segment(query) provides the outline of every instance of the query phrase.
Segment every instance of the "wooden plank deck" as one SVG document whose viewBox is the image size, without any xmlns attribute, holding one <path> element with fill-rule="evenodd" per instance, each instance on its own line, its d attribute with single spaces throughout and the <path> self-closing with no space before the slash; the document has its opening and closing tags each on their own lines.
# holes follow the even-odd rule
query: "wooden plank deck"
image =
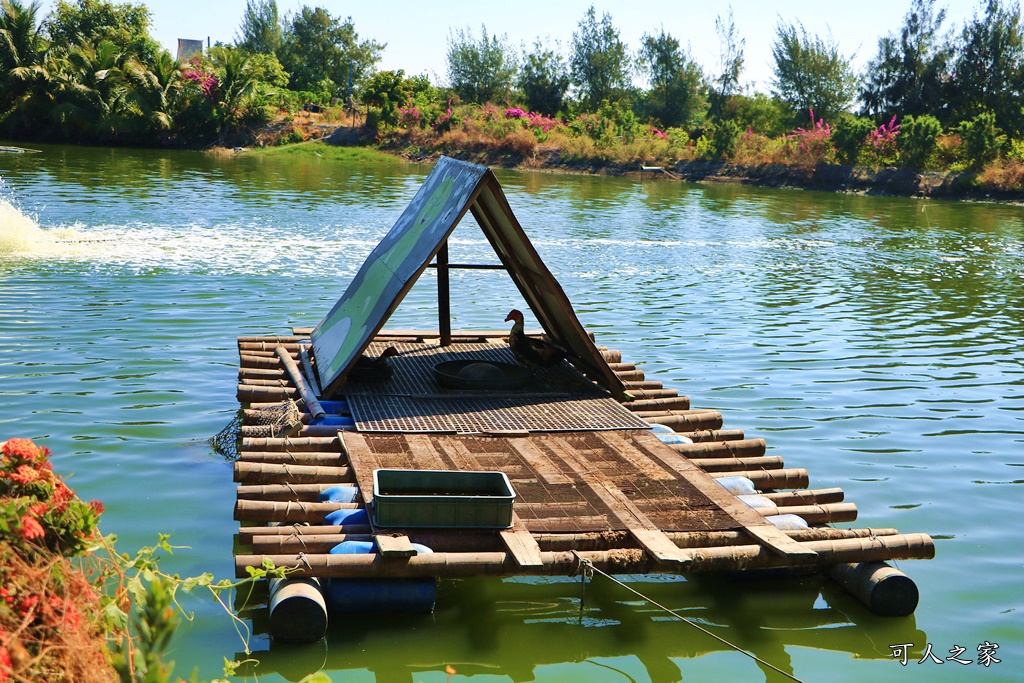
<svg viewBox="0 0 1024 683">
<path fill-rule="evenodd" d="M 668 425 L 694 443 L 667 444 L 646 430 L 539 432 L 515 430 L 487 434 L 355 432 L 313 423 L 307 413 L 298 432 L 288 437 L 259 436 L 245 425 L 234 478 L 239 482 L 236 518 L 243 523 L 239 541 L 253 551 L 235 556 L 238 575 L 268 559 L 279 566 L 295 566 L 297 576 L 440 576 L 572 574 L 583 557 L 606 571 L 625 573 L 719 571 L 796 566 L 823 569 L 837 563 L 932 557 L 935 548 L 927 534 L 901 534 L 891 529 L 834 529 L 830 524 L 855 520 L 857 508 L 838 489 L 810 490 L 807 470 L 784 467 L 783 457 L 767 454 L 765 440 L 746 438 L 742 430 L 725 429 L 718 411 L 691 408 L 689 399 L 652 381 L 614 350 L 600 350 L 637 400 L 623 405 L 646 422 Z M 506 530 L 376 529 L 371 519 L 342 526 L 324 525 L 327 515 L 336 510 L 368 508 L 372 500 L 372 473 L 376 468 L 503 471 L 517 493 L 512 526 Z M 276 337 L 240 337 L 239 400 L 255 411 L 299 395 L 281 361 L 285 354 L 300 362 L 304 329 Z M 715 481 L 736 474 L 750 478 L 770 502 L 767 508 L 752 508 Z M 376 341 L 436 347 L 437 332 L 383 331 Z M 338 484 L 356 485 L 361 495 L 355 504 L 319 502 L 319 491 Z M 367 555 L 330 555 L 329 550 L 341 540 L 376 540 L 378 551 Z M 799 513 L 813 528 L 799 531 L 780 531 L 766 516 Z M 452 334 L 459 343 L 494 346 L 500 339 L 495 332 Z M 433 548 L 433 555 L 416 555 L 413 542 Z"/>
</svg>

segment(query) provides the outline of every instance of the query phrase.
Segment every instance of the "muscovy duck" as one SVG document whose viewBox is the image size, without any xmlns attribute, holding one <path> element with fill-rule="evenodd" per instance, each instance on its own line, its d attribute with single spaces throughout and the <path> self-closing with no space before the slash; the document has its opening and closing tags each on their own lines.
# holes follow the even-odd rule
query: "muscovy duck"
<svg viewBox="0 0 1024 683">
<path fill-rule="evenodd" d="M 551 367 L 561 362 L 566 356 L 566 351 L 546 340 L 526 336 L 524 329 L 524 322 L 523 313 L 514 308 L 506 317 L 505 322 L 513 321 L 513 326 L 508 337 L 508 343 L 515 357 L 524 365 L 530 368 Z"/>
<path fill-rule="evenodd" d="M 362 354 L 349 373 L 348 379 L 356 382 L 380 381 L 388 378 L 392 375 L 393 369 L 387 362 L 389 358 L 399 354 L 398 350 L 393 346 L 387 346 L 376 359 Z"/>
</svg>

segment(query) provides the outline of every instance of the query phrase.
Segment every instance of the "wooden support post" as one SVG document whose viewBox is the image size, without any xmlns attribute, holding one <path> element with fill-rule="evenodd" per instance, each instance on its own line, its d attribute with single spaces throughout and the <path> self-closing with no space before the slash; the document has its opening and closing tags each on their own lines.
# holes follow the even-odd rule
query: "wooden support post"
<svg viewBox="0 0 1024 683">
<path fill-rule="evenodd" d="M 446 238 L 436 255 L 437 266 L 438 306 L 440 341 L 440 346 L 447 346 L 452 345 L 450 294 L 449 266 L 448 243 Z"/>
</svg>

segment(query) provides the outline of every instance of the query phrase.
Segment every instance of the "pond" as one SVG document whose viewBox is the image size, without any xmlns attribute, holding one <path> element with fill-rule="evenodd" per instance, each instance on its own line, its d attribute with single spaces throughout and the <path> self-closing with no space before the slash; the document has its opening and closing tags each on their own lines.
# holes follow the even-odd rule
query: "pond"
<svg viewBox="0 0 1024 683">
<path fill-rule="evenodd" d="M 472 580 L 443 582 L 434 614 L 334 619 L 327 641 L 303 648 L 270 644 L 259 612 L 250 637 L 259 681 L 294 680 L 323 667 L 334 681 L 448 681 L 457 681 L 569 681 L 788 680 L 675 618 L 655 602 L 802 680 L 1014 680 L 1024 658 L 1024 548 L 1020 518 L 1024 468 L 1024 209 L 1013 207 L 617 178 L 498 171 L 512 208 L 597 341 L 690 398 L 694 407 L 721 410 L 727 427 L 767 440 L 770 454 L 810 471 L 812 488 L 841 487 L 861 511 L 855 526 L 930 533 L 936 540 L 936 560 L 898 563 L 922 590 L 916 615 L 898 620 L 876 617 L 825 578 L 780 581 L 721 578 L 630 577 L 641 598 L 599 578 L 582 590 L 578 580 Z M 236 415 L 237 335 L 275 334 L 318 323 L 418 188 L 431 166 L 248 156 L 213 158 L 198 153 L 41 146 L 39 154 L 0 154 L 0 439 L 25 436 L 53 449 L 55 466 L 83 498 L 104 500 L 102 527 L 128 553 L 168 533 L 177 549 L 161 566 L 182 575 L 233 576 L 232 467 L 207 442 Z M 179 676 L 217 677 L 225 659 L 242 658 L 243 640 L 225 611 L 198 593 L 172 656 Z M 507 276 L 489 270 L 452 273 L 453 329 L 503 329 L 506 312 L 525 305 Z M 389 328 L 433 328 L 437 325 L 436 284 L 429 270 L 392 317 Z M 468 216 L 451 239 L 452 262 L 495 262 L 484 236 Z M 999 663 L 980 666 L 978 646 L 997 643 Z M 906 667 L 893 657 L 891 645 L 912 644 Z M 961 646 L 969 666 L 948 660 Z M 929 643 L 942 665 L 924 655 Z"/>
</svg>

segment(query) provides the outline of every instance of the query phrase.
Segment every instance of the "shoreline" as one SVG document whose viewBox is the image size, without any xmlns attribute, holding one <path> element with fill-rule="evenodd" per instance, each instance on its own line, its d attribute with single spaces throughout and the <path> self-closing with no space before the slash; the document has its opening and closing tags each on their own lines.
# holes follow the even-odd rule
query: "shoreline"
<svg viewBox="0 0 1024 683">
<path fill-rule="evenodd" d="M 1017 205 L 1024 205 L 1024 192 L 1002 192 L 976 186 L 977 173 L 969 171 L 924 171 L 891 167 L 875 169 L 869 167 L 823 163 L 813 167 L 771 165 L 763 166 L 744 166 L 723 161 L 681 161 L 658 170 L 645 170 L 641 161 L 629 165 L 597 159 L 575 162 L 563 162 L 558 149 L 541 149 L 531 156 L 509 154 L 507 149 L 478 148 L 407 153 L 408 148 L 399 143 L 383 144 L 368 141 L 357 129 L 341 126 L 330 134 L 289 145 L 247 149 L 258 154 L 316 155 L 319 146 L 336 152 L 335 157 L 355 156 L 364 159 L 379 155 L 412 163 L 432 163 L 442 155 L 495 168 L 568 174 L 634 177 L 649 180 L 714 184 L 729 183 L 760 187 L 799 189 L 871 196 L 884 196 Z M 222 148 L 218 154 L 235 154 L 230 148 Z"/>
</svg>

